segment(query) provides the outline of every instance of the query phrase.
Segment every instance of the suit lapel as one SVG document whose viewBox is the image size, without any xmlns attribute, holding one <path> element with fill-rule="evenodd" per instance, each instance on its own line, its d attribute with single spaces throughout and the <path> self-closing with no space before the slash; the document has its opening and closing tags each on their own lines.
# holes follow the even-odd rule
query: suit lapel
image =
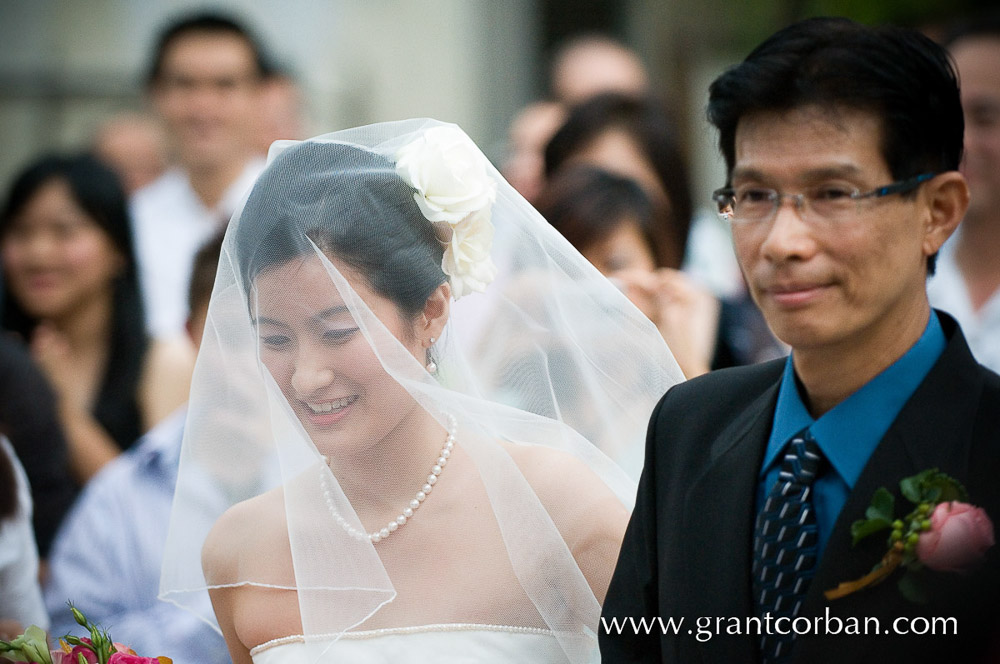
<svg viewBox="0 0 1000 664">
<path fill-rule="evenodd" d="M 692 607 L 694 616 L 730 616 L 753 615 L 750 581 L 751 547 L 758 476 L 767 440 L 770 434 L 780 378 L 779 373 L 774 385 L 749 404 L 711 444 L 707 451 L 709 460 L 704 472 L 694 481 L 685 498 L 684 517 L 684 553 L 688 574 L 685 585 L 692 593 L 685 605 Z M 699 645 L 707 661 L 754 661 L 757 656 L 756 639 L 725 636 L 711 639 Z"/>
</svg>

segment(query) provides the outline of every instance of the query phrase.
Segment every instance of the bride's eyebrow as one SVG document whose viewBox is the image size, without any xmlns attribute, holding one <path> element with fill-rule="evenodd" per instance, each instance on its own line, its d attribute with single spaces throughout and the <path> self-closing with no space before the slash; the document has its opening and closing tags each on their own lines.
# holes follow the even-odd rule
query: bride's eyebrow
<svg viewBox="0 0 1000 664">
<path fill-rule="evenodd" d="M 315 316 L 316 319 L 326 319 L 335 317 L 345 313 L 350 313 L 348 308 L 345 304 L 341 304 L 330 307 L 319 312 Z"/>
<path fill-rule="evenodd" d="M 252 325 L 257 326 L 264 324 L 269 324 L 271 325 L 288 327 L 287 324 L 279 320 L 263 316 L 259 317 L 253 317 L 251 320 Z"/>
<path fill-rule="evenodd" d="M 311 317 L 315 320 L 324 320 L 338 316 L 349 312 L 349 308 L 346 305 L 342 304 L 330 307 L 319 312 Z M 267 324 L 286 327 L 289 325 L 283 321 L 264 316 L 250 318 L 252 325 L 258 326 L 262 324 Z"/>
</svg>

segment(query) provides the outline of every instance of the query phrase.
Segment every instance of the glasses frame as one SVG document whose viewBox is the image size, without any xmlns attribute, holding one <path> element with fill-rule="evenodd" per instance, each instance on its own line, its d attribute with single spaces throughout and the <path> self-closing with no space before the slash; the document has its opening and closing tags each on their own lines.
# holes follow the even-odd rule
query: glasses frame
<svg viewBox="0 0 1000 664">
<path fill-rule="evenodd" d="M 803 217 L 803 212 L 806 208 L 806 197 L 805 193 L 786 194 L 771 188 L 759 188 L 770 193 L 773 209 L 769 215 L 756 220 L 742 220 L 735 218 L 735 189 L 731 187 L 724 187 L 713 191 L 712 200 L 717 204 L 717 214 L 723 219 L 732 224 L 756 224 L 769 222 L 775 217 L 785 198 L 791 198 L 800 217 Z M 862 200 L 880 198 L 899 193 L 906 193 L 915 189 L 925 182 L 935 177 L 939 173 L 928 172 L 909 178 L 897 181 L 878 187 L 867 192 L 861 192 L 856 189 L 848 195 L 856 204 Z M 810 213 L 815 214 L 814 210 L 809 206 Z M 827 219 L 821 215 L 818 215 L 821 219 Z M 726 212 L 726 207 L 733 211 Z"/>
</svg>

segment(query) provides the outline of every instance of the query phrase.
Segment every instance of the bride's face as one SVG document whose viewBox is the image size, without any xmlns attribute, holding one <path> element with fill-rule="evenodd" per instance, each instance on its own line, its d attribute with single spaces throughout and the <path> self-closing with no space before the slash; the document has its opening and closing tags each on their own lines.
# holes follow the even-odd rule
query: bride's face
<svg viewBox="0 0 1000 664">
<path fill-rule="evenodd" d="M 261 357 L 291 407 L 321 453 L 333 457 L 377 443 L 400 424 L 416 405 L 409 393 L 386 373 L 319 258 L 312 256 L 293 260 L 262 272 L 256 279 L 256 299 L 252 311 L 256 324 Z M 392 301 L 373 292 L 364 281 L 347 270 L 341 270 L 351 285 L 388 330 L 419 360 L 425 352 L 412 321 L 405 318 Z"/>
</svg>

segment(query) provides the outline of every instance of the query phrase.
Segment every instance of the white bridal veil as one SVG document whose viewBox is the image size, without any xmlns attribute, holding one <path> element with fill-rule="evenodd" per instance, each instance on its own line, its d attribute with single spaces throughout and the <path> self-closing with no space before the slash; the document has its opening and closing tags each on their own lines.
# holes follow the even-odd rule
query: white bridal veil
<svg viewBox="0 0 1000 664">
<path fill-rule="evenodd" d="M 631 473 L 640 466 L 645 426 L 655 402 L 682 375 L 654 326 L 533 210 L 457 127 L 428 119 L 370 126 L 272 146 L 267 167 L 228 229 L 194 378 L 160 595 L 217 624 L 207 597 L 209 588 L 260 589 L 273 618 L 289 619 L 307 640 L 332 642 L 351 631 L 457 625 L 507 626 L 551 633 L 569 662 L 594 660 L 600 601 L 612 572 L 635 490 Z M 440 334 L 420 340 L 428 293 L 444 283 L 451 287 L 450 314 Z"/>
</svg>

